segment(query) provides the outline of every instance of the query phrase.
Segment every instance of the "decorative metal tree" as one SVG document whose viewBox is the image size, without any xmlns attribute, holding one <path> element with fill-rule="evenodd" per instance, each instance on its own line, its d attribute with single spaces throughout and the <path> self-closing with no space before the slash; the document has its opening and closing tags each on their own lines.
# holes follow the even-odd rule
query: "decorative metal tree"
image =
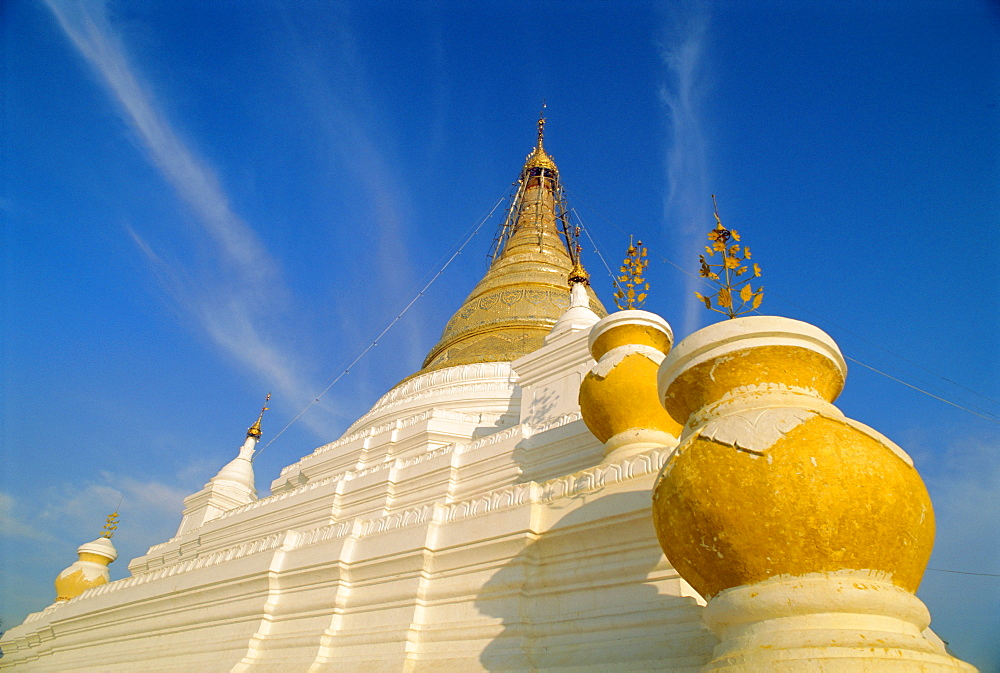
<svg viewBox="0 0 1000 673">
<path fill-rule="evenodd" d="M 736 230 L 726 229 L 721 222 L 714 195 L 712 195 L 716 227 L 707 234 L 712 246 L 706 246 L 705 250 L 708 258 L 714 258 L 717 253 L 721 253 L 721 261 L 717 263 L 710 263 L 704 254 L 699 256 L 701 266 L 699 275 L 720 286 L 717 291 L 706 296 L 696 291 L 695 294 L 710 310 L 724 314 L 731 319 L 750 312 L 758 308 L 763 298 L 763 285 L 754 290 L 752 284 L 753 279 L 762 276 L 758 263 L 752 263 L 752 273 L 741 280 L 751 269 L 744 263 L 752 257 L 749 247 L 739 245 L 740 237 Z"/>
<path fill-rule="evenodd" d="M 616 290 L 614 294 L 614 301 L 618 309 L 623 310 L 640 309 L 648 295 L 649 284 L 643 276 L 645 269 L 648 265 L 647 250 L 640 241 L 633 242 L 630 235 L 630 243 L 626 256 L 620 269 L 621 275 L 615 278 Z"/>
</svg>

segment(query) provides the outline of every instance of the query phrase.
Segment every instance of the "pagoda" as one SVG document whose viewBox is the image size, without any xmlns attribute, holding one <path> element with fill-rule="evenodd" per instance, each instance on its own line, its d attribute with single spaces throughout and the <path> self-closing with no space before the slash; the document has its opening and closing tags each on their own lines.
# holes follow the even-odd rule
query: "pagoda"
<svg viewBox="0 0 1000 673">
<path fill-rule="evenodd" d="M 438 670 L 698 670 L 709 658 L 716 639 L 701 621 L 702 599 L 663 558 L 653 526 L 650 497 L 653 480 L 672 448 L 663 442 L 613 461 L 582 419 L 578 398 L 581 382 L 595 363 L 588 348 L 589 331 L 607 312 L 590 287 L 569 225 L 558 168 L 544 146 L 544 119 L 539 119 L 537 142 L 523 166 L 487 272 L 448 322 L 421 369 L 391 389 L 340 437 L 281 470 L 268 497 L 257 499 L 251 457 L 260 432 L 259 418 L 236 457 L 200 491 L 188 497 L 178 533 L 129 563 L 130 577 L 96 586 L 34 614 L 3 637 L 0 669 L 41 671 Z"/>
<path fill-rule="evenodd" d="M 642 308 L 646 251 L 638 241 L 629 248 L 616 301 L 621 310 L 609 315 L 592 290 L 570 227 L 558 168 L 544 146 L 544 119 L 539 119 L 537 143 L 524 163 L 487 272 L 448 322 L 420 369 L 387 392 L 341 436 L 282 469 L 264 499 L 257 496 L 252 458 L 262 434 L 263 408 L 237 453 L 201 490 L 187 497 L 178 533 L 129 563 L 130 577 L 108 582 L 107 566 L 118 556 L 109 539 L 118 519 L 109 518 L 103 538 L 79 547 L 80 559 L 57 577 L 55 602 L 3 635 L 0 669 L 32 671 L 688 671 L 975 671 L 953 657 L 929 628 L 930 614 L 915 594 L 933 546 L 935 518 L 927 491 L 908 454 L 884 435 L 844 415 L 833 403 L 846 383 L 847 365 L 834 340 L 814 326 L 787 318 L 739 315 L 735 301 L 756 312 L 762 291 L 734 278 L 750 272 L 738 262 L 751 254 L 720 221 L 708 238 L 725 259 L 720 267 L 702 260 L 704 275 L 722 284 L 712 297 L 731 319 L 706 327 L 676 344 L 668 321 Z"/>
</svg>

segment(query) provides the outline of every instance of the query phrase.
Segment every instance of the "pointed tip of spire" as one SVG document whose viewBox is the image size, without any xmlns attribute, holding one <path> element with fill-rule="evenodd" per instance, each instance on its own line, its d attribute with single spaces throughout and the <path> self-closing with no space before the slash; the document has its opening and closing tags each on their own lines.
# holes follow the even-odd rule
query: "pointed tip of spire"
<svg viewBox="0 0 1000 673">
<path fill-rule="evenodd" d="M 544 131 L 544 127 L 547 119 L 544 116 L 544 112 L 547 106 L 543 98 L 542 106 L 539 114 L 539 118 L 537 123 L 538 129 L 538 142 L 537 146 L 539 149 L 543 149 Z"/>
<path fill-rule="evenodd" d="M 547 106 L 543 99 L 542 107 L 537 124 L 538 132 L 537 145 L 526 159 L 525 170 L 538 167 L 548 169 L 554 171 L 558 170 L 552 157 L 548 155 L 544 148 L 544 128 L 547 120 L 544 115 L 545 110 Z"/>
<path fill-rule="evenodd" d="M 272 394 L 269 392 L 266 397 L 264 406 L 262 408 L 259 417 L 251 427 L 247 431 L 247 437 L 252 437 L 259 440 L 262 435 L 261 423 L 264 412 L 269 409 L 266 405 Z"/>
</svg>

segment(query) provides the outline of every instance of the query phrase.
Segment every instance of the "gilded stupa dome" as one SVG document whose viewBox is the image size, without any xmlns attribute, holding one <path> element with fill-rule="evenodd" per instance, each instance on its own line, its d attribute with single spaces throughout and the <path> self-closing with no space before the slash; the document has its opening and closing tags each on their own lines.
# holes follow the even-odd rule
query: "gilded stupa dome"
<svg viewBox="0 0 1000 673">
<path fill-rule="evenodd" d="M 451 366 L 492 361 L 512 361 L 541 347 L 545 337 L 569 306 L 571 277 L 581 277 L 581 268 L 571 251 L 565 225 L 565 210 L 556 165 L 545 151 L 542 140 L 544 119 L 540 119 L 538 144 L 529 155 L 521 172 L 517 190 L 502 232 L 503 242 L 488 271 L 447 324 L 439 341 L 429 352 L 424 362 L 422 372 Z M 600 317 L 608 313 L 591 288 L 586 287 L 591 309 Z"/>
</svg>

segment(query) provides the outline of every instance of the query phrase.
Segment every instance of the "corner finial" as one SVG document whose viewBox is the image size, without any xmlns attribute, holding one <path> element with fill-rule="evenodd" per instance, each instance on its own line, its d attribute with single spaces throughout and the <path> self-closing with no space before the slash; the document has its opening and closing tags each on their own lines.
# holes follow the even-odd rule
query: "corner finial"
<svg viewBox="0 0 1000 673">
<path fill-rule="evenodd" d="M 264 406 L 262 408 L 259 416 L 255 423 L 247 430 L 247 437 L 253 437 L 259 440 L 262 434 L 261 427 L 261 423 L 264 412 L 269 409 L 266 405 L 272 394 L 269 392 L 266 397 Z"/>
<path fill-rule="evenodd" d="M 721 264 L 711 264 L 706 261 L 706 255 L 699 255 L 700 263 L 700 276 L 714 282 L 720 288 L 717 292 L 707 296 L 695 292 L 696 297 L 710 310 L 721 313 L 732 319 L 755 310 L 760 306 L 763 296 L 763 286 L 755 291 L 751 284 L 753 279 L 761 276 L 761 269 L 757 263 L 752 263 L 752 274 L 740 281 L 739 277 L 748 272 L 750 268 L 743 263 L 751 258 L 750 248 L 739 244 L 740 236 L 736 230 L 724 228 L 718 211 L 714 193 L 712 196 L 716 226 L 707 235 L 712 244 L 704 248 L 708 257 L 714 257 L 717 251 L 722 253 Z M 712 306 L 712 297 L 719 308 Z M 737 299 L 741 303 L 736 306 Z"/>
<path fill-rule="evenodd" d="M 119 516 L 117 510 L 106 517 L 106 521 L 100 534 L 100 538 L 110 539 L 113 537 L 114 533 L 118 526 L 119 520 Z"/>
</svg>

